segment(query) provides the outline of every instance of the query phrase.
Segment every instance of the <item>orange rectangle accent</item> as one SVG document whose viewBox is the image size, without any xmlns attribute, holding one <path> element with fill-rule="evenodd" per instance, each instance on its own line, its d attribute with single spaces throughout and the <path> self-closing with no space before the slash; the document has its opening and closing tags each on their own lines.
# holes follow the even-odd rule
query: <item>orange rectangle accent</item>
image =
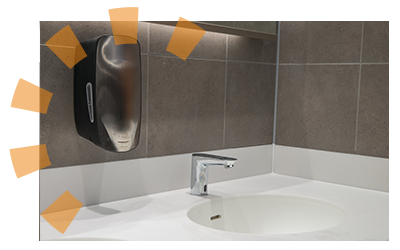
<svg viewBox="0 0 400 250">
<path fill-rule="evenodd" d="M 110 20 L 111 22 L 118 21 L 127 21 L 138 22 L 138 14 L 139 8 L 137 7 L 125 7 L 123 8 L 119 8 L 109 9 Z"/>
<path fill-rule="evenodd" d="M 46 145 L 42 144 L 43 145 L 39 145 L 33 146 L 20 148 L 10 149 L 10 153 L 13 165 L 17 178 L 19 178 L 26 175 L 51 165 L 48 155 Z"/>
<path fill-rule="evenodd" d="M 46 44 L 70 69 L 76 65 L 80 61 L 87 56 L 80 43 L 73 32 L 69 25 L 60 30 L 47 41 Z"/>
<path fill-rule="evenodd" d="M 53 94 L 50 92 L 22 79 L 20 79 L 16 88 L 13 98 L 11 106 L 12 107 L 46 114 L 48 109 L 49 104 Z"/>
<path fill-rule="evenodd" d="M 63 234 L 67 229 L 81 208 L 83 204 L 78 200 L 68 191 L 66 191 L 44 211 L 42 212 L 41 216 L 58 231 Z"/>
<path fill-rule="evenodd" d="M 137 23 L 136 25 L 132 22 L 115 21 L 113 22 L 112 23 L 112 27 L 115 45 L 130 44 L 137 44 L 137 34 L 136 36 L 130 33 L 133 33 L 129 30 L 133 30 L 135 26 L 137 30 Z"/>
<path fill-rule="evenodd" d="M 195 24 L 181 17 L 180 17 L 178 22 L 175 28 L 166 50 L 167 51 L 172 53 L 180 58 L 185 61 L 190 54 L 196 46 L 206 32 L 201 28 Z"/>
<path fill-rule="evenodd" d="M 137 42 L 138 19 L 138 15 L 139 7 L 126 7 L 128 8 L 123 8 L 109 9 L 109 13 L 111 24 L 112 30 L 113 32 L 115 45 L 128 44 L 136 44 Z"/>
</svg>

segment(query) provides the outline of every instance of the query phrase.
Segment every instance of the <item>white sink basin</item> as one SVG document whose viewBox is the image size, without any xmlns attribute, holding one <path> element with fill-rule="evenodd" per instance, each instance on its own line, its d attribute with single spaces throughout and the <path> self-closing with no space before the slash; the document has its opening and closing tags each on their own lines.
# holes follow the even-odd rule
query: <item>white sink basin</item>
<svg viewBox="0 0 400 250">
<path fill-rule="evenodd" d="M 212 198 L 193 207 L 187 213 L 188 217 L 193 221 L 203 226 L 226 231 L 242 233 L 259 234 L 294 234 L 315 231 L 333 227 L 342 223 L 348 218 L 347 214 L 343 209 L 336 205 L 325 201 L 305 197 L 284 195 L 244 195 L 240 196 L 223 198 Z"/>
</svg>

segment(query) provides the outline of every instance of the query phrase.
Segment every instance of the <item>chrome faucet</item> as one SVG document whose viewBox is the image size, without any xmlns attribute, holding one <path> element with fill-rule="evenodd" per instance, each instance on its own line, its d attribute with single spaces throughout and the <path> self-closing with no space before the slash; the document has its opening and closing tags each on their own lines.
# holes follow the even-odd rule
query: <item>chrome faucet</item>
<svg viewBox="0 0 400 250">
<path fill-rule="evenodd" d="M 190 194 L 195 195 L 207 195 L 208 193 L 207 189 L 208 181 L 208 166 L 223 166 L 226 168 L 233 168 L 234 164 L 237 159 L 235 158 L 226 157 L 207 154 L 200 154 L 194 153 L 196 154 L 192 154 L 191 178 L 191 189 Z"/>
</svg>

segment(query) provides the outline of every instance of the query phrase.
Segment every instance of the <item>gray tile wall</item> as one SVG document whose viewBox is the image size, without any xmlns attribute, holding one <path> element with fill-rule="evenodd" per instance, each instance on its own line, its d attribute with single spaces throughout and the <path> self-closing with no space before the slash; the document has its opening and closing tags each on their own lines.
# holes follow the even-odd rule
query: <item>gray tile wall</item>
<svg viewBox="0 0 400 250">
<path fill-rule="evenodd" d="M 276 43 L 267 41 L 207 32 L 185 62 L 166 51 L 174 27 L 139 22 L 138 37 L 142 50 L 142 122 L 139 146 L 129 153 L 113 153 L 105 151 L 79 136 L 76 131 L 73 112 L 73 69 L 69 69 L 44 43 L 66 25 L 70 25 L 80 42 L 102 34 L 112 34 L 110 22 L 40 22 L 40 54 L 40 87 L 54 93 L 46 115 L 40 114 L 40 144 L 46 144 L 52 165 L 45 169 L 60 167 L 177 154 L 211 150 L 271 144 L 272 140 L 276 48 Z"/>
<path fill-rule="evenodd" d="M 281 27 L 277 106 L 276 135 L 276 144 L 280 145 L 365 155 L 388 158 L 389 154 L 389 43 L 389 22 L 282 22 Z"/>
<path fill-rule="evenodd" d="M 138 148 L 128 153 L 120 154 L 107 152 L 78 136 L 75 127 L 73 113 L 73 72 L 56 57 L 44 44 L 49 38 L 66 25 L 70 25 L 76 36 L 81 41 L 103 34 L 112 34 L 110 22 L 41 22 L 40 29 L 41 56 L 40 85 L 54 94 L 47 115 L 40 114 L 40 144 L 46 144 L 52 164 L 50 168 L 176 154 L 219 149 L 271 144 L 272 137 L 276 46 L 275 42 L 207 32 L 185 62 L 165 50 L 173 31 L 173 27 L 139 22 L 138 36 L 142 50 L 143 98 L 143 112 L 140 142 Z M 388 22 L 281 22 L 280 59 L 277 110 L 276 144 L 388 158 L 389 118 L 388 112 L 389 72 Z"/>
</svg>

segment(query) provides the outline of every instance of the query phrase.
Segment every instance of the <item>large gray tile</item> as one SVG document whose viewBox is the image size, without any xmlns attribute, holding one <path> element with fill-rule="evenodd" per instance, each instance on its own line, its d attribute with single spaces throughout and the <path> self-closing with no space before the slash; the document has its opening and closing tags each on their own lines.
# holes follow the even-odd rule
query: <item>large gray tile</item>
<svg viewBox="0 0 400 250">
<path fill-rule="evenodd" d="M 389 158 L 389 65 L 362 65 L 362 71 L 360 89 L 359 112 L 357 138 L 357 154 Z"/>
<path fill-rule="evenodd" d="M 217 33 L 210 32 L 206 32 L 189 56 L 189 58 L 200 58 L 217 59 L 226 60 L 226 35 Z M 150 24 L 150 45 L 149 52 L 153 53 L 170 55 L 174 55 L 166 50 L 168 46 L 171 37 L 174 31 L 175 27 L 171 26 L 155 24 Z"/>
<path fill-rule="evenodd" d="M 280 63 L 349 63 L 360 62 L 361 37 L 362 33 L 362 22 L 281 22 L 280 55 Z"/>
<path fill-rule="evenodd" d="M 356 117 L 358 89 L 359 65 L 286 65 L 281 65 L 279 73 L 277 115 L 276 144 L 281 145 L 349 153 L 354 153 L 355 143 Z"/>
<path fill-rule="evenodd" d="M 251 63 L 228 63 L 227 74 L 226 111 L 225 134 L 225 148 L 241 147 L 268 144 L 272 144 L 273 122 L 274 116 L 275 72 L 275 66 Z"/>
<path fill-rule="evenodd" d="M 228 60 L 250 61 L 255 62 L 276 63 L 276 42 L 274 41 L 258 39 L 239 36 L 232 35 L 228 35 Z"/>
<path fill-rule="evenodd" d="M 179 58 L 167 57 L 150 56 L 149 67 L 148 126 L 148 157 L 159 156 L 217 149 L 223 148 L 223 132 L 225 73 L 225 63 L 212 61 L 188 59 L 184 61 Z"/>
<path fill-rule="evenodd" d="M 379 21 L 373 21 L 369 22 L 364 22 L 364 35 L 362 61 L 365 62 L 389 62 L 389 22 Z"/>
</svg>

